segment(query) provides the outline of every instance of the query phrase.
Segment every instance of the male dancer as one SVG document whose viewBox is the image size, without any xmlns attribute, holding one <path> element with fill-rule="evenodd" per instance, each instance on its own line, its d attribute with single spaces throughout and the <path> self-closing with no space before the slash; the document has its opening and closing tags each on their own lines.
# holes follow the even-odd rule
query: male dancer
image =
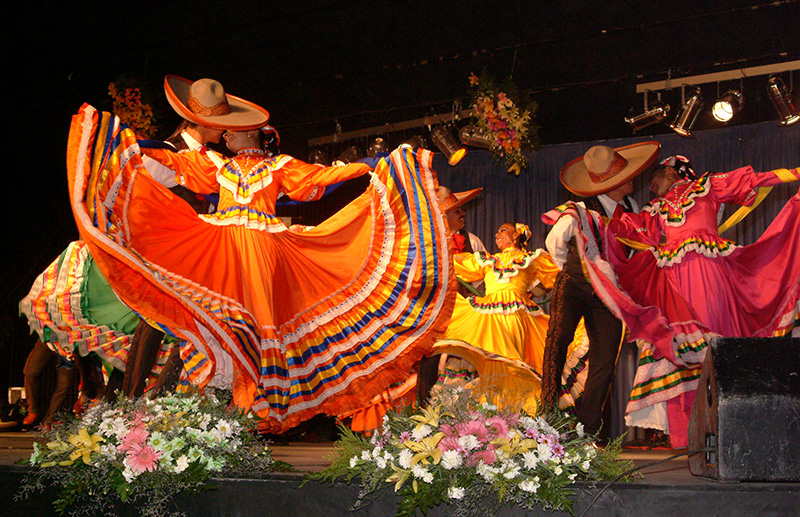
<svg viewBox="0 0 800 517">
<path fill-rule="evenodd" d="M 624 334 L 623 325 L 600 300 L 584 273 L 575 237 L 579 230 L 573 217 L 561 217 L 546 237 L 546 246 L 560 271 L 554 284 L 551 317 L 545 345 L 542 386 L 542 401 L 546 408 L 557 403 L 561 393 L 561 376 L 566 360 L 567 350 L 579 321 L 583 317 L 590 345 L 588 354 L 589 370 L 582 397 L 577 409 L 577 418 L 584 426 L 587 433 L 594 434 L 601 430 L 603 408 L 613 376 L 616 360 Z M 633 179 L 644 171 L 656 159 L 660 146 L 656 141 L 615 149 L 605 146 L 594 146 L 584 156 L 569 163 L 561 170 L 560 179 L 567 189 L 576 194 L 587 197 L 582 203 L 587 208 L 609 218 L 617 216 L 626 211 L 638 211 L 638 206 L 630 196 L 633 190 Z"/>
</svg>

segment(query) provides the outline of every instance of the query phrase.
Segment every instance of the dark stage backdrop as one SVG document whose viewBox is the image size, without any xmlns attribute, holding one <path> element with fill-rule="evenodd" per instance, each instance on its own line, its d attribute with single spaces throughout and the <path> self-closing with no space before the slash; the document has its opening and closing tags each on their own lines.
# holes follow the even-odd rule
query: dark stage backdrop
<svg viewBox="0 0 800 517">
<path fill-rule="evenodd" d="M 507 172 L 503 161 L 497 162 L 489 151 L 471 149 L 457 166 L 449 166 L 441 153 L 436 153 L 433 163 L 441 184 L 457 192 L 483 186 L 483 194 L 467 204 L 466 229 L 478 235 L 491 252 L 495 252 L 494 233 L 503 222 L 521 222 L 530 225 L 533 234 L 531 248 L 543 247 L 548 227 L 541 222 L 541 214 L 569 199 L 579 199 L 563 188 L 559 180 L 559 171 L 569 161 L 582 155 L 593 145 L 623 146 L 642 141 L 657 140 L 662 144 L 661 157 L 680 154 L 690 158 L 696 170 L 724 172 L 748 165 L 759 171 L 800 166 L 800 124 L 787 128 L 778 127 L 776 121 L 696 132 L 696 139 L 687 139 L 674 134 L 544 146 L 530 157 L 528 169 L 517 176 Z M 749 244 L 755 241 L 789 198 L 798 190 L 798 183 L 776 186 L 764 202 L 740 224 L 727 232 L 724 236 L 741 244 Z M 650 199 L 649 187 L 651 171 L 647 171 L 635 181 L 634 197 L 642 204 Z M 726 207 L 725 217 L 729 215 L 738 207 Z"/>
</svg>

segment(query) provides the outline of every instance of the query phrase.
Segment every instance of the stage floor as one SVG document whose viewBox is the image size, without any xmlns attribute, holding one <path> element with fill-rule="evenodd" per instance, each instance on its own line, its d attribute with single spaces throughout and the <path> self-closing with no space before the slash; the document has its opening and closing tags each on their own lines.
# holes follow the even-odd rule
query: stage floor
<svg viewBox="0 0 800 517">
<path fill-rule="evenodd" d="M 587 516 L 626 515 L 677 515 L 681 517 L 700 516 L 757 515 L 773 516 L 800 515 L 800 483 L 779 482 L 775 483 L 721 483 L 691 475 L 685 455 L 656 465 L 651 464 L 682 452 L 679 450 L 625 448 L 622 457 L 633 461 L 635 467 L 646 466 L 640 472 L 641 476 L 630 483 L 617 483 L 608 488 L 589 509 L 590 504 L 601 488 L 578 483 L 575 512 L 579 516 L 588 507 Z M 294 466 L 299 473 L 281 473 L 262 480 L 221 480 L 220 490 L 196 497 L 184 510 L 189 515 L 293 515 L 304 516 L 327 515 L 390 516 L 394 514 L 396 501 L 390 490 L 368 507 L 351 513 L 350 507 L 357 498 L 358 486 L 338 483 L 334 485 L 309 484 L 300 489 L 303 473 L 323 470 L 329 463 L 329 457 L 333 451 L 333 443 L 292 442 L 272 445 L 273 457 Z M 38 434 L 32 432 L 0 431 L 0 492 L 9 502 L 28 468 L 15 465 L 19 460 L 28 458 Z M 5 506 L 12 511 L 2 515 L 31 515 L 49 509 L 42 501 L 29 501 Z M 562 515 L 544 510 L 540 513 L 524 513 L 519 508 L 504 507 L 499 514 L 504 516 L 531 515 Z M 429 511 L 428 516 L 449 515 L 447 505 Z M 264 506 L 252 506 L 254 497 L 263 502 Z"/>
</svg>

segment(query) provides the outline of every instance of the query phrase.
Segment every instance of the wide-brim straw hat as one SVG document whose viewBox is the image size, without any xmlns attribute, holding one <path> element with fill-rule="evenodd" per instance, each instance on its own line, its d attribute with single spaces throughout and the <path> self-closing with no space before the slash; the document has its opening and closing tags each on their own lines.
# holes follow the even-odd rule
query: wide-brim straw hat
<svg viewBox="0 0 800 517">
<path fill-rule="evenodd" d="M 443 186 L 439 186 L 438 191 L 438 198 L 441 209 L 446 213 L 451 211 L 469 201 L 481 193 L 484 188 L 479 188 L 467 191 L 457 193 L 453 193 L 449 188 Z"/>
<path fill-rule="evenodd" d="M 169 75 L 165 77 L 164 87 L 167 99 L 174 110 L 185 120 L 204 126 L 219 129 L 242 131 L 259 128 L 265 125 L 269 119 L 269 114 L 267 110 L 253 103 L 232 95 L 226 94 L 222 84 L 215 80 L 206 78 L 193 81 L 174 75 Z"/>
<path fill-rule="evenodd" d="M 602 194 L 610 191 L 630 181 L 647 169 L 658 157 L 660 150 L 659 142 L 649 141 L 616 148 L 605 146 L 593 146 L 583 156 L 571 161 L 563 167 L 560 173 L 561 181 L 567 189 L 576 194 L 584 197 Z"/>
</svg>

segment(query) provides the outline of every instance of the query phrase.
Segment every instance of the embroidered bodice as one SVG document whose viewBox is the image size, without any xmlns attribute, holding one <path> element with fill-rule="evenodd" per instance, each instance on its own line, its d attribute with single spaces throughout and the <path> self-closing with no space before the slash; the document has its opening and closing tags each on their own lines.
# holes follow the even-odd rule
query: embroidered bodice
<svg viewBox="0 0 800 517">
<path fill-rule="evenodd" d="M 220 225 L 235 224 L 268 231 L 282 231 L 287 228 L 275 214 L 275 203 L 281 192 L 297 201 L 309 201 L 321 199 L 325 186 L 365 174 L 370 170 L 369 166 L 361 163 L 329 167 L 306 163 L 286 155 L 270 157 L 254 150 L 239 153 L 219 167 L 202 150 L 196 151 L 173 152 L 165 149 L 144 150 L 151 158 L 176 171 L 176 181 L 193 191 L 202 194 L 218 192 L 220 197 L 217 211 L 213 214 L 200 216 L 210 223 Z"/>
<path fill-rule="evenodd" d="M 736 244 L 720 236 L 717 230 L 717 216 L 722 202 L 746 206 L 752 205 L 758 193 L 759 188 L 799 179 L 795 174 L 779 174 L 775 171 L 756 174 L 751 167 L 746 167 L 722 174 L 709 173 L 696 181 L 679 181 L 663 196 L 645 205 L 640 213 L 626 213 L 619 219 L 610 220 L 607 227 L 611 234 L 641 242 L 651 246 L 660 266 L 678 263 L 687 252 L 695 252 L 711 257 L 727 255 L 737 248 Z"/>
</svg>

